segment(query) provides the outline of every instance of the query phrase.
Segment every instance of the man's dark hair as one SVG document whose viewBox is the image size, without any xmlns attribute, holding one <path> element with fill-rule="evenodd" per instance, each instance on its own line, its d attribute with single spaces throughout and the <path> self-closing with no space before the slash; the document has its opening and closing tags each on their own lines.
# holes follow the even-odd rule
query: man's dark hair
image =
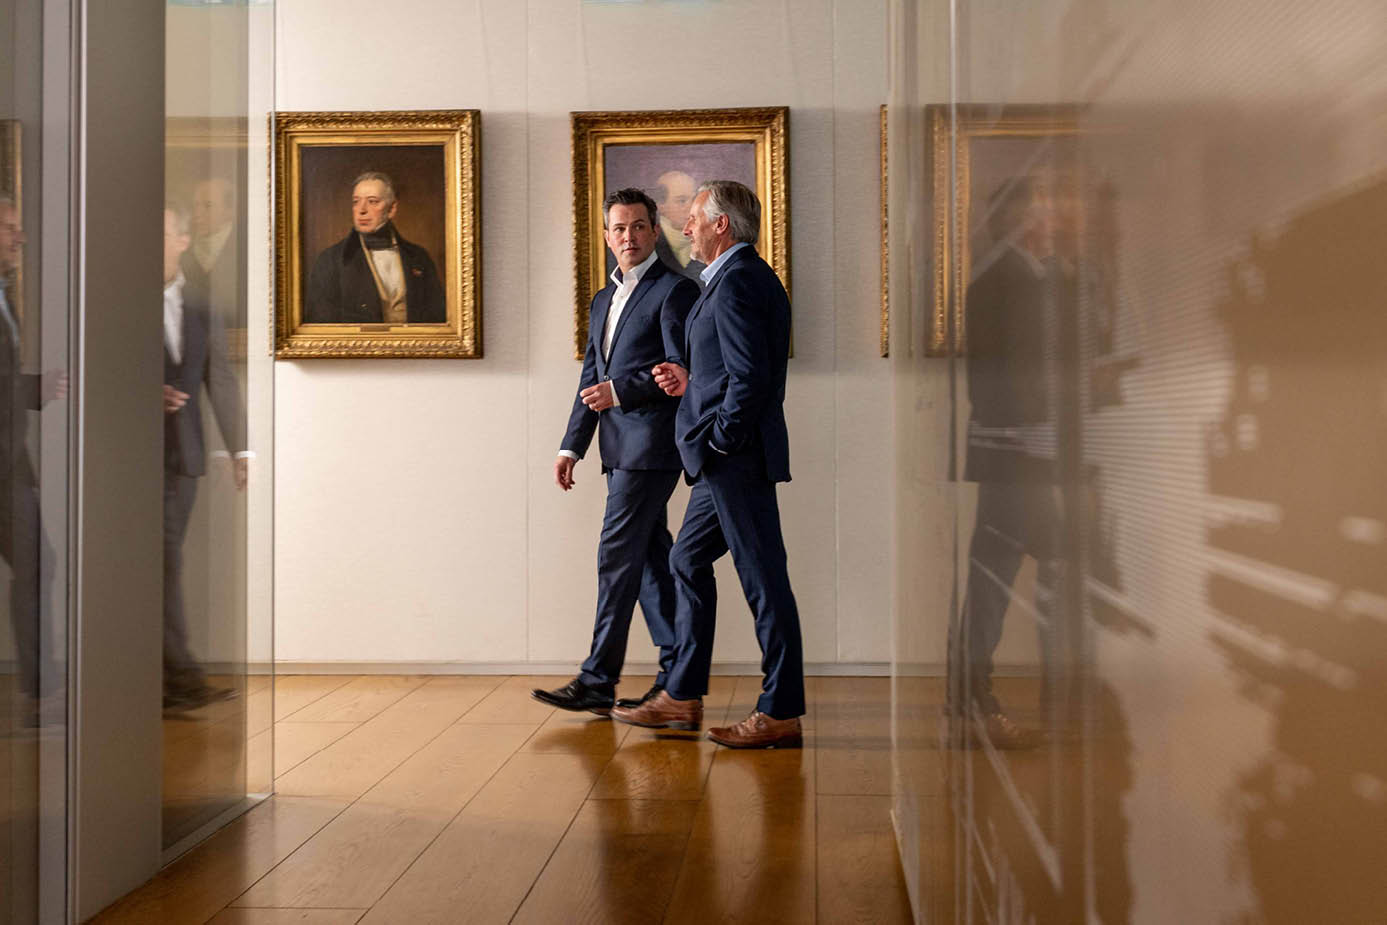
<svg viewBox="0 0 1387 925">
<path fill-rule="evenodd" d="M 614 191 L 607 196 L 603 203 L 603 227 L 607 229 L 607 219 L 610 208 L 616 204 L 628 205 L 643 204 L 646 208 L 649 221 L 652 227 L 656 225 L 658 218 L 658 211 L 655 201 L 641 189 L 628 187 Z"/>
</svg>

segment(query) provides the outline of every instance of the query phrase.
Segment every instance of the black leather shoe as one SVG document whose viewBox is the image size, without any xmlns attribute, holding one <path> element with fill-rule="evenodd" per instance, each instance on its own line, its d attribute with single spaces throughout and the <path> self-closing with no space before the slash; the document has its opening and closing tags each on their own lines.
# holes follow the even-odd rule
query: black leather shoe
<svg viewBox="0 0 1387 925">
<path fill-rule="evenodd" d="M 632 709 L 642 705 L 654 697 L 664 689 L 663 685 L 655 684 L 639 698 L 621 698 L 616 700 L 616 706 L 628 709 Z"/>
<path fill-rule="evenodd" d="M 592 687 L 576 678 L 564 686 L 551 691 L 536 689 L 532 690 L 532 697 L 541 702 L 561 709 L 578 712 L 586 711 L 605 716 L 609 715 L 614 703 L 614 690 Z"/>
</svg>

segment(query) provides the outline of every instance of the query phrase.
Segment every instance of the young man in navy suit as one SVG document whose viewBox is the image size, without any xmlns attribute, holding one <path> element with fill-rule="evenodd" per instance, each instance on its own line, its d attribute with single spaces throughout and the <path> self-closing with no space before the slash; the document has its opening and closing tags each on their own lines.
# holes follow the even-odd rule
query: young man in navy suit
<svg viewBox="0 0 1387 925">
<path fill-rule="evenodd" d="M 598 599 L 591 652 L 574 681 L 553 691 L 533 690 L 534 698 L 562 709 L 608 714 L 614 705 L 615 688 L 621 674 L 634 605 L 638 599 L 652 640 L 660 648 L 659 672 L 651 689 L 643 697 L 619 702 L 638 706 L 663 690 L 673 657 L 675 596 L 669 561 L 672 540 L 667 525 L 666 507 L 682 467 L 674 439 L 675 414 L 679 403 L 655 382 L 653 368 L 664 363 L 684 364 L 684 317 L 700 293 L 696 284 L 665 267 L 654 252 L 659 231 L 656 203 L 642 191 L 629 188 L 611 193 L 604 203 L 604 239 L 618 261 L 610 284 L 593 298 L 590 310 L 589 338 L 577 394 L 554 469 L 556 485 L 566 492 L 574 485 L 573 472 L 597 430 L 603 472 L 607 479 L 608 495 L 598 552 Z"/>
<path fill-rule="evenodd" d="M 670 558 L 678 593 L 676 654 L 665 691 L 640 706 L 613 710 L 614 719 L 640 726 L 698 730 L 710 671 L 716 612 L 714 562 L 729 550 L 754 617 L 765 678 L 756 708 L 742 723 L 709 730 L 709 739 L 730 747 L 799 746 L 805 702 L 800 624 L 790 583 L 776 495 L 776 483 L 790 480 L 787 429 L 783 411 L 792 314 L 788 297 L 775 272 L 754 250 L 760 227 L 760 204 L 750 189 L 731 181 L 712 181 L 700 187 L 683 234 L 691 240 L 693 258 L 705 263 L 703 293 L 685 321 L 686 367 L 669 362 L 653 369 L 658 383 L 670 394 L 682 395 L 675 429 L 678 448 L 692 488 L 685 518 Z"/>
</svg>

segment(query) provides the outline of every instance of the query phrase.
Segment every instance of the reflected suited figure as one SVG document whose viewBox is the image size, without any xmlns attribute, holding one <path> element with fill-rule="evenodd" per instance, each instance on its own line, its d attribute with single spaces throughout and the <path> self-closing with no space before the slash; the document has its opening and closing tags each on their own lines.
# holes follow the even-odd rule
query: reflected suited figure
<svg viewBox="0 0 1387 925">
<path fill-rule="evenodd" d="M 438 271 L 426 248 L 401 238 L 393 222 L 399 206 L 393 181 L 384 173 L 368 171 L 355 178 L 351 200 L 353 231 L 318 255 L 308 280 L 303 317 L 304 323 L 442 323 L 447 320 L 445 298 Z"/>
<path fill-rule="evenodd" d="M 1063 574 L 1058 454 L 1063 439 L 1056 413 L 1065 403 L 1052 393 L 1057 347 L 1065 338 L 1054 326 L 1065 277 L 1053 255 L 1052 209 L 1046 189 L 1035 177 L 1016 178 L 996 195 L 989 221 L 996 245 L 966 293 L 967 378 L 972 411 L 969 419 L 965 480 L 979 482 L 976 521 L 970 548 L 966 595 L 958 628 L 962 640 L 950 636 L 950 669 L 958 669 L 960 656 L 966 660 L 966 690 L 957 691 L 980 711 L 994 746 L 1023 748 L 1032 739 L 1010 720 L 992 689 L 993 655 L 1002 635 L 1004 617 L 1013 597 L 1012 587 L 1026 553 L 1038 560 L 1036 603 L 1046 684 L 1053 662 L 1054 623 Z"/>
<path fill-rule="evenodd" d="M 183 543 L 196 498 L 198 481 L 206 472 L 206 454 L 200 396 L 205 388 L 226 447 L 235 454 L 234 469 L 238 490 L 246 486 L 248 455 L 245 451 L 245 421 L 236 379 L 229 367 L 222 323 L 187 285 L 179 264 L 190 243 L 188 215 L 171 205 L 164 212 L 164 302 L 165 384 L 163 389 L 164 427 L 164 708 L 176 710 L 194 709 L 231 695 L 232 691 L 210 687 L 189 649 L 182 583 Z"/>
<path fill-rule="evenodd" d="M 61 395 L 65 388 L 56 377 L 46 382 L 40 376 L 21 372 L 19 319 L 14 315 L 7 285 L 21 262 L 25 238 L 14 201 L 7 194 L 0 194 L 0 553 L 12 572 L 10 595 L 11 617 L 22 690 L 30 698 L 46 697 L 56 686 L 56 679 L 45 662 L 51 649 L 51 630 L 41 616 L 41 565 L 52 553 L 41 527 L 37 478 L 26 447 L 27 412 L 38 410 L 44 401 Z"/>
</svg>

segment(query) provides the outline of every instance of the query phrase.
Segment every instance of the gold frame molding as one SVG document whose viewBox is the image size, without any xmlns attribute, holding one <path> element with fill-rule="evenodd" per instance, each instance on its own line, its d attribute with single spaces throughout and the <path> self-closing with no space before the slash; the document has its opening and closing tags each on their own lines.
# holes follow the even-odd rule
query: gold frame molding
<svg viewBox="0 0 1387 925">
<path fill-rule="evenodd" d="M 881 301 L 880 336 L 880 356 L 884 358 L 889 357 L 890 312 L 889 289 L 889 245 L 888 222 L 889 204 L 888 143 L 888 124 L 887 107 L 884 103 L 880 108 L 880 277 Z"/>
<path fill-rule="evenodd" d="M 588 309 L 593 295 L 606 285 L 605 243 L 600 232 L 602 225 L 601 207 L 605 185 L 604 150 L 609 145 L 632 144 L 680 144 L 746 142 L 755 143 L 756 191 L 762 203 L 761 233 L 757 248 L 790 292 L 788 162 L 788 107 L 651 111 L 571 112 L 572 145 L 574 282 L 575 286 L 574 333 L 575 358 L 582 360 L 588 337 Z"/>
<path fill-rule="evenodd" d="M 368 358 L 478 358 L 482 356 L 480 253 L 480 112 L 476 110 L 335 112 L 276 112 L 274 140 L 275 149 L 276 307 L 274 322 L 275 357 L 282 359 L 342 357 Z M 445 236 L 444 274 L 447 321 L 441 324 L 315 324 L 306 329 L 302 323 L 303 266 L 299 237 L 301 225 L 301 150 L 307 146 L 440 144 L 444 150 Z"/>
<path fill-rule="evenodd" d="M 971 255 L 968 248 L 971 180 L 971 142 L 980 138 L 1007 137 L 1042 137 L 1078 134 L 1078 106 L 1067 104 L 1012 105 L 1004 108 L 982 104 L 956 105 L 957 139 L 950 128 L 950 105 L 932 104 L 926 107 L 930 177 L 932 181 L 932 217 L 934 280 L 933 316 L 925 351 L 926 356 L 939 357 L 964 354 L 966 347 L 963 298 L 971 272 Z M 954 205 L 952 228 L 957 228 L 961 252 L 955 260 L 949 238 L 951 232 L 949 170 L 951 142 L 954 146 L 956 183 L 960 193 Z M 949 303 L 953 295 L 953 329 L 957 333 L 951 350 L 949 338 Z"/>
</svg>

